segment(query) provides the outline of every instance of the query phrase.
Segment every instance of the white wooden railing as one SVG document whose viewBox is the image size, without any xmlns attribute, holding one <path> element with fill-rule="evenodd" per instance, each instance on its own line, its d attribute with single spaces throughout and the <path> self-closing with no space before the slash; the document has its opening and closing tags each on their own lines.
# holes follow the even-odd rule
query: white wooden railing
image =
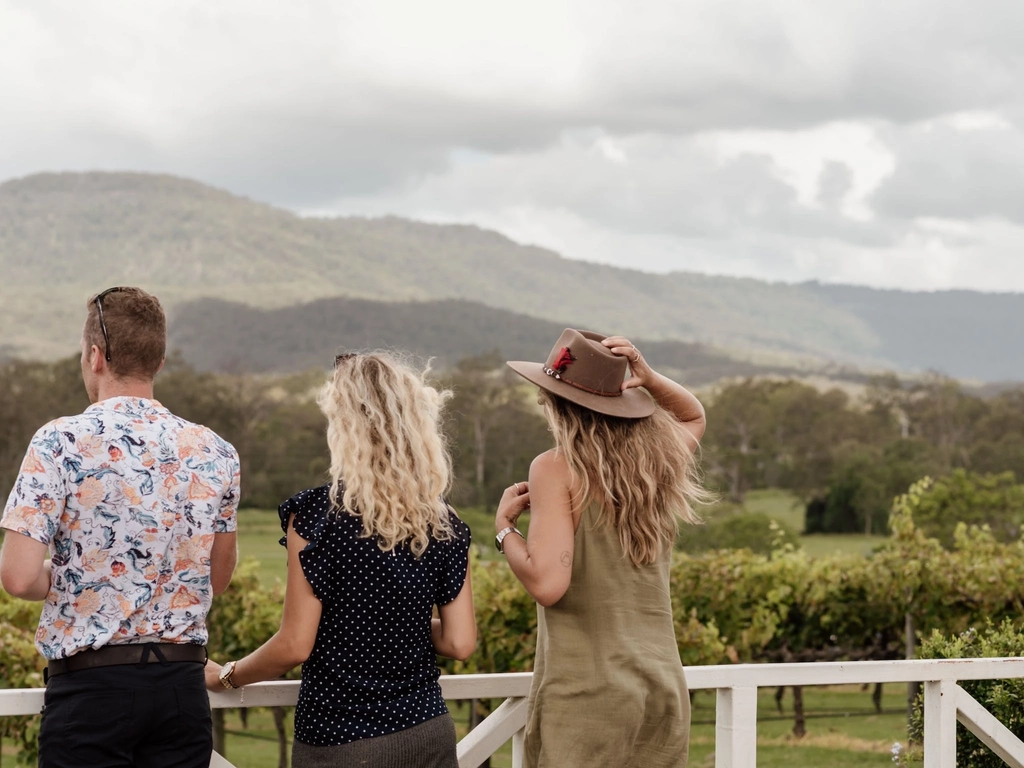
<svg viewBox="0 0 1024 768">
<path fill-rule="evenodd" d="M 687 667 L 685 671 L 690 690 L 717 690 L 715 768 L 754 768 L 756 761 L 757 689 L 765 687 L 924 682 L 924 768 L 956 768 L 956 722 L 960 722 L 1012 768 L 1024 768 L 1024 744 L 957 684 L 964 680 L 1024 678 L 1024 658 L 993 658 L 985 659 L 775 664 Z M 444 699 L 505 699 L 501 705 L 458 744 L 459 768 L 475 768 L 511 739 L 514 768 L 522 767 L 522 738 L 527 716 L 527 700 L 532 674 L 518 674 L 441 676 Z M 298 695 L 298 681 L 265 683 L 211 694 L 211 705 L 218 708 L 261 706 L 294 706 Z M 0 717 L 39 713 L 43 702 L 43 689 L 0 690 Z M 232 768 L 228 761 L 216 755 L 210 768 Z"/>
</svg>

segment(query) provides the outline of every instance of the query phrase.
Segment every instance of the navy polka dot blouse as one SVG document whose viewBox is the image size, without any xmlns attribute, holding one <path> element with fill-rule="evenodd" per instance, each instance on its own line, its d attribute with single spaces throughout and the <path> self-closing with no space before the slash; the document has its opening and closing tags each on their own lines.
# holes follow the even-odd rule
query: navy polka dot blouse
<svg viewBox="0 0 1024 768">
<path fill-rule="evenodd" d="M 289 517 L 295 515 L 295 531 L 310 544 L 298 555 L 306 577 L 324 606 L 313 651 L 302 669 L 302 679 L 295 717 L 295 740 L 314 746 L 329 746 L 389 734 L 421 724 L 448 711 L 441 695 L 435 654 L 431 639 L 432 606 L 448 604 L 458 596 L 466 578 L 470 529 L 452 513 L 455 539 L 432 542 L 418 560 L 406 546 L 384 553 L 374 538 L 363 538 L 360 518 L 343 512 L 330 514 L 329 485 L 298 493 L 279 507 L 282 528 L 287 532 Z"/>
</svg>

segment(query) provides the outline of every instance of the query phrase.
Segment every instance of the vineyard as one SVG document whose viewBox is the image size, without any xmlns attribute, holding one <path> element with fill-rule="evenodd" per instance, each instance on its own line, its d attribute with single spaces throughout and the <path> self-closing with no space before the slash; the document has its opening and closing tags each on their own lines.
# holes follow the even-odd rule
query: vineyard
<svg viewBox="0 0 1024 768">
<path fill-rule="evenodd" d="M 920 652 L 924 656 L 1019 654 L 1021 639 L 1013 625 L 1023 615 L 1024 547 L 1019 541 L 1002 542 L 986 527 L 958 525 L 949 548 L 917 526 L 914 514 L 927 509 L 936 485 L 926 479 L 895 501 L 890 520 L 891 535 L 870 554 L 815 557 L 781 538 L 767 554 L 756 554 L 747 549 L 718 550 L 697 554 L 676 553 L 672 570 L 674 615 L 680 656 L 683 665 L 792 661 L 895 659 Z M 475 560 L 473 578 L 479 633 L 478 651 L 467 662 L 444 662 L 446 673 L 526 671 L 531 668 L 536 627 L 536 607 L 501 561 Z M 210 619 L 212 656 L 219 660 L 233 659 L 254 649 L 274 632 L 280 617 L 282 586 L 262 583 L 257 562 L 249 560 L 240 567 L 229 591 L 217 599 Z M 0 678 L 10 687 L 40 687 L 42 662 L 31 642 L 39 606 L 0 597 Z M 19 744 L 25 761 L 33 759 L 37 718 L 7 718 L 2 724 L 5 738 Z M 1018 700 L 1001 688 L 987 695 L 987 705 L 1005 721 L 1020 729 L 1020 716 L 1008 716 Z M 803 691 L 793 691 L 791 734 L 814 736 L 815 720 L 805 718 L 800 706 Z M 283 713 L 273 719 L 282 739 L 285 734 Z M 915 650 L 916 638 L 926 639 L 923 648 Z M 998 631 L 986 629 L 1010 621 Z"/>
</svg>

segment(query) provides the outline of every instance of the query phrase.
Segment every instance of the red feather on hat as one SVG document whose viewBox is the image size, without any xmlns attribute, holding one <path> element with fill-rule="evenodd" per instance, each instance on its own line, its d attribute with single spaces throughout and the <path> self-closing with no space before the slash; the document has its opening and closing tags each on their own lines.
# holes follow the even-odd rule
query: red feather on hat
<svg viewBox="0 0 1024 768">
<path fill-rule="evenodd" d="M 573 357 L 568 347 L 563 347 L 551 368 L 561 373 L 569 365 L 577 359 Z"/>
</svg>

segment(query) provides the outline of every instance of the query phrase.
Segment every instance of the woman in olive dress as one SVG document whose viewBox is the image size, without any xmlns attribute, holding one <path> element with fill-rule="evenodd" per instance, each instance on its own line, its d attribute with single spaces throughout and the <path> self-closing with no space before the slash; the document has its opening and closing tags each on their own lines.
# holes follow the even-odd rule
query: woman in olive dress
<svg viewBox="0 0 1024 768">
<path fill-rule="evenodd" d="M 556 447 L 534 459 L 528 482 L 518 482 L 505 491 L 496 515 L 498 541 L 513 572 L 539 604 L 538 642 L 525 743 L 525 764 L 531 768 L 614 766 L 618 768 L 679 768 L 687 764 L 689 737 L 689 697 L 674 635 L 669 589 L 671 554 L 679 522 L 699 522 L 692 505 L 707 497 L 696 475 L 696 451 L 705 427 L 704 408 L 690 392 L 652 369 L 628 339 L 566 329 L 544 363 L 509 362 L 515 371 L 540 387 L 541 401 Z M 528 541 L 516 528 L 517 519 L 528 507 L 531 515 Z"/>
</svg>

